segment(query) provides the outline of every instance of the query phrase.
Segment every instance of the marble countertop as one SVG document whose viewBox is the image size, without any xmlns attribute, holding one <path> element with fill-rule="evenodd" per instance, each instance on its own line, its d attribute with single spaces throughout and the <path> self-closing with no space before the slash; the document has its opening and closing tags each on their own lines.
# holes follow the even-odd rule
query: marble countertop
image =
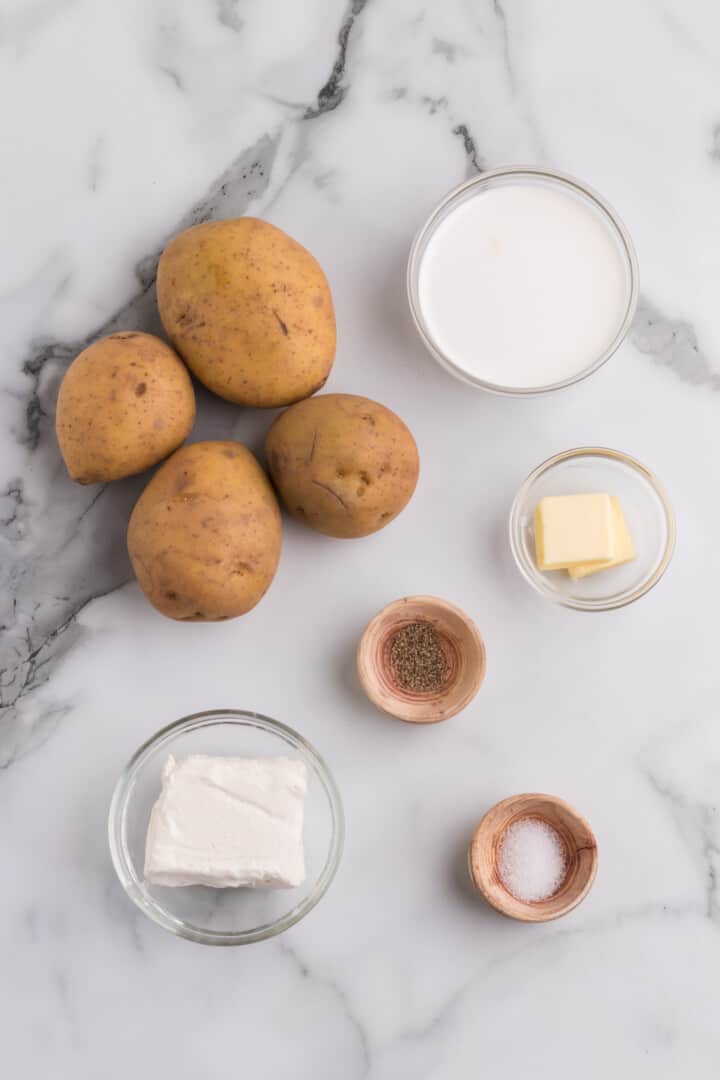
<svg viewBox="0 0 720 1080">
<path fill-rule="evenodd" d="M 715 1076 L 720 1045 L 720 751 L 716 614 L 720 524 L 714 465 L 720 455 L 720 243 L 720 15 L 712 3 L 539 0 L 244 2 L 240 0 L 0 0 L 2 128 L 0 619 L 1 1068 L 13 1080 L 149 1077 L 415 1080 L 631 1075 L 636 1080 Z M 399 411 L 419 441 L 423 471 L 415 499 L 392 527 L 362 542 L 335 542 L 288 523 L 279 576 L 263 603 L 244 619 L 217 625 L 172 624 L 152 611 L 131 579 L 123 531 L 141 479 L 86 490 L 66 479 L 53 436 L 54 401 L 62 371 L 85 342 L 114 328 L 157 330 L 153 273 L 166 238 L 191 222 L 246 213 L 268 218 L 307 245 L 326 268 L 336 299 L 340 348 L 328 390 L 364 393 Z M 320 906 L 280 939 L 241 949 L 212 949 L 180 941 L 147 921 L 124 896 L 108 858 L 105 814 L 116 777 L 137 744 L 178 716 L 215 705 L 255 709 L 296 726 L 326 755 L 344 795 L 348 841 L 338 877 Z M 476 170 L 510 162 L 550 165 L 589 181 L 619 210 L 639 249 L 642 297 L 634 329 L 611 363 L 586 383 L 543 399 L 514 401 L 471 391 L 432 363 L 409 323 L 403 273 L 412 235 L 440 195 Z M 675 560 L 658 589 L 624 611 L 588 616 L 554 607 L 532 593 L 513 566 L 505 537 L 509 503 L 527 471 L 555 451 L 592 442 L 625 449 L 653 467 L 671 494 L 680 527 Z M 496 799 L 530 789 L 562 794 L 587 816 L 599 837 L 600 869 L 595 888 L 578 911 L 557 923 L 530 927 L 500 919 L 469 892 L 462 861 L 473 825 Z M 364 700 L 354 673 L 354 647 L 370 615 L 394 597 L 421 591 L 462 605 L 476 619 L 488 645 L 488 680 L 472 707 L 448 723 L 420 731 L 385 718 Z M 202 395 L 195 438 L 232 436 L 259 448 L 269 419 Z"/>
</svg>

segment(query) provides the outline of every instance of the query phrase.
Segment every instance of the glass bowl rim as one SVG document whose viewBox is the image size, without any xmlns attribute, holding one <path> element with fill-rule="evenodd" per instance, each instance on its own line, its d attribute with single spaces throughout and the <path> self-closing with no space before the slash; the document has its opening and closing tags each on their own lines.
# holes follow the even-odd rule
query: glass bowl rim
<svg viewBox="0 0 720 1080">
<path fill-rule="evenodd" d="M 509 537 L 511 549 L 515 563 L 526 582 L 539 594 L 561 605 L 575 610 L 591 612 L 615 610 L 626 606 L 647 594 L 662 578 L 672 559 L 676 538 L 676 523 L 673 509 L 665 489 L 653 472 L 636 458 L 622 451 L 600 446 L 587 446 L 574 448 L 554 454 L 531 471 L 518 490 L 513 501 L 509 517 Z M 520 554 L 517 537 L 520 533 L 519 518 L 520 510 L 532 485 L 543 475 L 556 465 L 580 456 L 604 457 L 623 463 L 639 473 L 652 488 L 661 502 L 667 528 L 667 537 L 663 553 L 651 576 L 644 582 L 626 594 L 620 594 L 605 601 L 585 600 L 561 594 L 549 588 L 542 578 L 540 572 L 533 574 L 528 571 Z"/>
<path fill-rule="evenodd" d="M 497 395 L 516 397 L 532 397 L 563 389 L 585 380 L 601 368 L 617 350 L 627 335 L 635 315 L 639 297 L 639 267 L 635 248 L 627 228 L 613 207 L 594 189 L 570 174 L 531 165 L 508 165 L 481 172 L 451 189 L 435 206 L 416 234 L 411 247 L 407 265 L 406 284 L 409 306 L 414 325 L 427 350 L 442 367 L 465 383 Z M 588 367 L 565 379 L 542 386 L 522 387 L 508 387 L 484 380 L 467 372 L 442 352 L 426 328 L 419 298 L 419 274 L 425 247 L 444 217 L 445 212 L 450 204 L 468 190 L 507 176 L 541 177 L 574 190 L 597 206 L 615 232 L 627 257 L 630 280 L 626 312 L 614 337 L 604 352 Z"/>
<path fill-rule="evenodd" d="M 335 876 L 342 855 L 344 840 L 344 815 L 339 790 L 327 764 L 312 744 L 290 726 L 254 711 L 227 708 L 206 710 L 188 715 L 161 728 L 142 743 L 127 762 L 114 787 L 108 818 L 108 838 L 112 863 L 119 880 L 130 899 L 152 921 L 181 938 L 207 945 L 236 946 L 269 939 L 283 932 L 301 920 L 323 897 Z M 247 931 L 225 931 L 203 930 L 168 914 L 162 907 L 148 902 L 127 853 L 124 838 L 124 825 L 126 812 L 136 779 L 151 754 L 183 732 L 221 724 L 253 727 L 274 734 L 303 752 L 313 763 L 328 800 L 331 820 L 331 837 L 327 858 L 314 886 L 303 902 L 278 919 Z"/>
</svg>

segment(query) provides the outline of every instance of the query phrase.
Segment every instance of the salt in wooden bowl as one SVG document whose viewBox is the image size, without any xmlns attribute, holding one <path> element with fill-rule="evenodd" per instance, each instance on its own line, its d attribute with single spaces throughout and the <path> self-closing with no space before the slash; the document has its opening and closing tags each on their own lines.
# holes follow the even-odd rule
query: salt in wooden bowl
<svg viewBox="0 0 720 1080">
<path fill-rule="evenodd" d="M 494 806 L 484 815 L 473 836 L 468 853 L 468 865 L 473 884 L 487 902 L 501 914 L 524 922 L 545 922 L 561 917 L 575 908 L 587 895 L 595 878 L 598 860 L 597 844 L 589 824 L 570 804 L 555 796 L 544 794 L 522 794 L 507 798 Z M 527 818 L 543 821 L 555 830 L 564 849 L 566 862 L 565 875 L 556 891 L 546 899 L 531 901 L 519 899 L 510 892 L 503 882 L 498 869 L 500 849 L 505 831 L 514 823 Z"/>
<path fill-rule="evenodd" d="M 484 679 L 486 667 L 486 656 L 484 643 L 474 623 L 462 610 L 444 600 L 429 596 L 414 596 L 398 600 L 386 606 L 369 623 L 360 642 L 357 655 L 358 674 L 367 696 L 381 710 L 406 722 L 423 724 L 439 722 L 455 715 L 467 706 L 477 693 Z M 405 627 L 416 622 L 427 623 L 436 630 L 447 667 L 447 677 L 439 688 L 422 691 L 406 689 L 399 685 L 391 658 L 392 645 L 396 634 Z"/>
</svg>

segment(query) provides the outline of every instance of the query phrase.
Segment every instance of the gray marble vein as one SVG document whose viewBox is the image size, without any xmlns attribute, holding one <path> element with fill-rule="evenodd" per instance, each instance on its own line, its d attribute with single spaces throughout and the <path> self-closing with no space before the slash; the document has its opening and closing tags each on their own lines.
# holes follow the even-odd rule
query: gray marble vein
<svg viewBox="0 0 720 1080">
<path fill-rule="evenodd" d="M 454 43 L 438 37 L 433 37 L 432 42 L 432 50 L 433 54 L 441 56 L 450 64 L 454 64 L 458 55 L 459 47 Z"/>
<path fill-rule="evenodd" d="M 34 341 L 22 366 L 30 384 L 25 409 L 24 443 L 59 480 L 50 486 L 46 504 L 39 508 L 27 503 L 14 480 L 7 484 L 5 499 L 12 500 L 4 528 L 11 530 L 21 518 L 25 532 L 23 545 L 9 545 L 0 572 L 3 594 L 1 623 L 5 627 L 0 644 L 0 764 L 6 767 L 45 741 L 71 706 L 67 702 L 39 702 L 38 691 L 47 684 L 55 667 L 80 636 L 78 617 L 87 604 L 123 586 L 132 577 L 124 543 L 125 522 L 143 481 L 137 478 L 112 485 L 100 512 L 93 513 L 98 496 L 66 481 L 59 459 L 53 429 L 54 405 L 61 376 L 71 359 L 95 339 L 120 329 L 162 333 L 155 305 L 155 280 L 159 250 L 138 261 L 136 272 L 140 289 L 118 312 L 81 341 Z M 198 203 L 180 220 L 172 233 L 211 219 L 241 215 L 268 187 L 282 130 L 278 129 L 243 150 Z M 307 122 L 337 108 L 344 98 L 347 55 L 351 35 L 366 0 L 352 0 L 338 33 L 338 50 L 331 74 L 318 93 L 316 106 L 307 106 L 301 118 Z M 87 517 L 92 517 L 92 550 L 71 542 Z M 52 534 L 41 526 L 41 517 L 53 521 Z M 202 424 L 194 435 L 202 438 Z"/>
<path fill-rule="evenodd" d="M 26 514 L 23 502 L 23 477 L 17 477 L 9 481 L 4 493 L 0 494 L 0 536 L 11 541 L 21 539 L 24 531 Z"/>
<path fill-rule="evenodd" d="M 720 845 L 715 608 L 719 511 L 709 478 L 719 451 L 714 392 L 720 385 L 713 282 L 720 279 L 717 220 L 720 103 L 715 68 L 720 15 L 711 3 L 577 4 L 569 0 L 470 0 L 252 4 L 238 0 L 148 0 L 99 6 L 90 0 L 0 0 L 4 215 L 0 270 L 0 413 L 6 438 L 0 490 L 0 824 L 4 856 L 0 1068 L 11 1080 L 122 1080 L 140 1074 L 226 1080 L 240 1069 L 253 1079 L 475 1080 L 478 1070 L 509 1078 L 585 1076 L 602 1080 L 616 1068 L 636 1080 L 712 1077 L 720 1050 Z M 154 283 L 163 236 L 197 222 L 245 213 L 264 215 L 305 241 L 329 274 L 337 311 L 338 350 L 331 391 L 364 393 L 396 410 L 417 438 L 422 464 L 418 493 L 390 530 L 358 542 L 333 542 L 287 520 L 277 582 L 252 614 L 223 626 L 180 626 L 150 611 L 131 582 L 124 530 L 144 477 L 87 489 L 69 482 L 55 444 L 53 417 L 58 384 L 73 355 L 98 336 L 121 328 L 159 331 Z M 118 774 L 136 747 L 177 716 L 221 704 L 252 708 L 288 723 L 316 745 L 340 786 L 349 829 L 337 880 L 308 918 L 281 937 L 240 949 L 206 949 L 160 929 L 130 901 L 113 871 L 107 841 L 107 809 Z M 407 249 L 430 207 L 465 176 L 515 160 L 566 169 L 610 196 L 639 244 L 643 295 L 631 334 L 611 372 L 568 394 L 514 402 L 469 390 L 426 357 L 407 310 L 404 282 Z M 507 541 L 507 510 L 523 477 L 553 451 L 595 440 L 635 453 L 669 483 L 682 536 L 667 576 L 648 598 L 620 611 L 586 617 L 545 603 L 517 575 Z M 556 792 L 589 818 L 601 851 L 596 884 L 579 909 L 556 923 L 531 927 L 498 918 L 469 888 L 463 856 L 474 826 L 496 799 L 530 789 Z M 467 609 L 488 643 L 488 676 L 475 702 L 449 723 L 415 731 L 376 712 L 359 689 L 352 659 L 362 628 L 385 603 L 409 592 L 433 592 Z M 237 408 L 198 389 L 198 438 L 234 436 L 259 449 L 269 414 Z M 221 926 L 233 897 L 198 896 L 197 918 Z M 155 781 L 151 776 L 130 825 L 140 852 Z M 305 847 L 312 874 L 320 856 L 311 794 Z"/>
<path fill-rule="evenodd" d="M 720 162 L 720 121 L 713 124 L 711 132 L 711 139 L 709 153 L 711 160 L 715 162 Z"/>
<path fill-rule="evenodd" d="M 701 27 L 693 25 L 695 20 L 683 18 L 683 9 L 690 11 L 687 5 L 677 5 L 680 9 L 679 13 L 672 10 L 672 3 L 666 3 L 661 0 L 654 0 L 653 8 L 657 13 L 664 28 L 668 31 L 674 45 L 681 51 L 690 55 L 695 59 L 711 66 L 714 72 L 716 65 L 716 60 L 708 46 L 712 43 L 712 39 L 703 39 Z"/>
<path fill-rule="evenodd" d="M 474 137 L 473 137 L 467 124 L 463 123 L 456 126 L 452 129 L 452 134 L 459 138 L 462 143 L 463 149 L 468 160 L 468 176 L 481 171 L 486 167 L 478 152 Z"/>
<path fill-rule="evenodd" d="M 684 843 L 688 845 L 694 859 L 700 859 L 705 893 L 705 911 L 709 919 L 720 927 L 719 873 L 720 869 L 720 819 L 717 806 L 693 797 L 660 779 L 650 770 L 644 773 L 653 791 L 665 802 L 680 833 Z"/>
<path fill-rule="evenodd" d="M 42 506 L 29 505 L 16 481 L 8 483 L 4 503 L 11 500 L 0 538 L 22 521 L 23 544 L 7 543 L 0 571 L 3 634 L 0 640 L 0 765 L 6 767 L 46 740 L 71 706 L 63 702 L 38 703 L 38 691 L 47 683 L 55 667 L 80 638 L 78 618 L 87 604 L 123 586 L 132 577 L 124 541 L 126 519 L 144 481 L 137 477 L 97 490 L 74 485 L 65 477 L 55 441 L 53 418 L 58 386 L 68 362 L 93 340 L 119 329 L 162 332 L 156 310 L 154 285 L 159 251 L 141 260 L 136 269 L 140 290 L 120 311 L 85 339 L 73 342 L 35 342 L 22 367 L 32 384 L 26 407 L 25 443 L 48 472 L 56 477 Z M 177 231 L 213 217 L 239 215 L 268 185 L 278 140 L 265 135 L 254 146 L 247 148 L 178 224 Z M 88 519 L 90 544 L 75 542 Z M 53 523 L 50 531 L 42 524 L 49 519 Z"/>
<path fill-rule="evenodd" d="M 308 981 L 315 987 L 321 987 L 329 991 L 352 1030 L 358 1047 L 358 1071 L 353 1070 L 352 1075 L 357 1076 L 359 1080 L 370 1076 L 372 1069 L 372 1054 L 368 1034 L 352 1006 L 347 994 L 337 981 L 312 970 L 285 938 L 278 943 L 278 951 L 291 962 L 301 978 Z M 349 1076 L 346 1063 L 344 1076 Z"/>
<path fill-rule="evenodd" d="M 163 75 L 167 77 L 176 89 L 180 92 L 184 92 L 185 88 L 183 80 L 179 72 L 174 68 L 168 65 L 160 65 L 159 70 Z"/>
<path fill-rule="evenodd" d="M 516 92 L 515 77 L 510 50 L 510 41 L 508 25 L 508 20 L 505 8 L 501 0 L 492 0 L 493 12 L 500 26 L 502 43 L 503 54 L 508 81 L 512 94 Z"/>
<path fill-rule="evenodd" d="M 329 77 L 318 93 L 316 104 L 307 107 L 305 114 L 305 119 L 314 119 L 337 108 L 344 99 L 347 89 L 344 83 L 348 51 L 351 37 L 356 27 L 356 22 L 366 6 L 367 0 L 350 0 L 349 8 L 340 28 L 338 36 L 338 51 Z"/>
<path fill-rule="evenodd" d="M 93 193 L 98 191 L 104 176 L 106 143 L 102 136 L 98 136 L 92 143 L 90 151 L 88 169 L 88 186 Z"/>
<path fill-rule="evenodd" d="M 636 349 L 660 366 L 668 369 L 681 381 L 692 385 L 705 387 L 713 391 L 720 389 L 720 373 L 714 367 L 710 358 L 701 349 L 695 330 L 690 322 L 665 315 L 646 298 L 641 296 L 629 338 Z"/>
<path fill-rule="evenodd" d="M 495 974 L 505 973 L 517 967 L 520 978 L 524 969 L 537 970 L 544 956 L 549 962 L 556 962 L 564 943 L 585 941 L 592 937 L 604 938 L 624 932 L 632 925 L 644 925 L 651 921 L 668 922 L 695 920 L 703 917 L 701 911 L 689 905 L 642 904 L 632 908 L 621 909 L 611 914 L 578 926 L 559 924 L 534 938 L 493 953 L 448 995 L 437 1010 L 428 1018 L 416 1026 L 399 1031 L 390 1043 L 382 1048 L 383 1055 L 415 1043 L 433 1045 L 440 1035 L 451 1031 L 459 1012 L 479 989 L 489 982 Z"/>
<path fill-rule="evenodd" d="M 239 7 L 239 0 L 217 0 L 217 16 L 220 24 L 236 33 L 240 32 L 244 25 L 244 21 L 240 14 Z"/>
<path fill-rule="evenodd" d="M 435 115 L 438 111 L 446 111 L 448 107 L 448 98 L 444 95 L 436 97 L 428 95 L 423 95 L 421 98 L 421 103 L 426 107 L 429 114 L 431 116 Z"/>
</svg>

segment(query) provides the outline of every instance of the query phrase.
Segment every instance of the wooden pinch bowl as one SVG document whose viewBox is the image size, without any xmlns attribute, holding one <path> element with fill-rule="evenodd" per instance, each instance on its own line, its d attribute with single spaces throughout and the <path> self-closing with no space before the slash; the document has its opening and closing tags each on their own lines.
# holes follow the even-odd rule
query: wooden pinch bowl
<svg viewBox="0 0 720 1080">
<path fill-rule="evenodd" d="M 357 656 L 358 674 L 367 696 L 381 710 L 406 722 L 423 724 L 439 722 L 455 715 L 467 706 L 477 693 L 484 679 L 486 668 L 486 656 L 484 643 L 474 623 L 462 610 L 444 600 L 429 596 L 413 596 L 394 601 L 381 610 L 369 623 L 360 641 Z M 403 689 L 396 681 L 391 660 L 392 643 L 396 634 L 404 627 L 415 622 L 429 623 L 437 632 L 447 663 L 448 677 L 439 689 L 420 692 Z"/>
<path fill-rule="evenodd" d="M 597 871 L 598 855 L 595 837 L 587 821 L 569 804 L 556 796 L 544 794 L 523 794 L 507 798 L 494 806 L 484 815 L 473 836 L 468 853 L 468 865 L 473 884 L 487 902 L 501 914 L 524 922 L 544 922 L 558 918 L 570 912 L 585 898 L 593 883 Z M 501 880 L 498 869 L 498 859 L 501 842 L 506 829 L 515 822 L 525 818 L 539 819 L 556 830 L 565 849 L 567 870 L 562 883 L 553 895 L 541 901 L 524 901 L 511 894 Z"/>
</svg>

